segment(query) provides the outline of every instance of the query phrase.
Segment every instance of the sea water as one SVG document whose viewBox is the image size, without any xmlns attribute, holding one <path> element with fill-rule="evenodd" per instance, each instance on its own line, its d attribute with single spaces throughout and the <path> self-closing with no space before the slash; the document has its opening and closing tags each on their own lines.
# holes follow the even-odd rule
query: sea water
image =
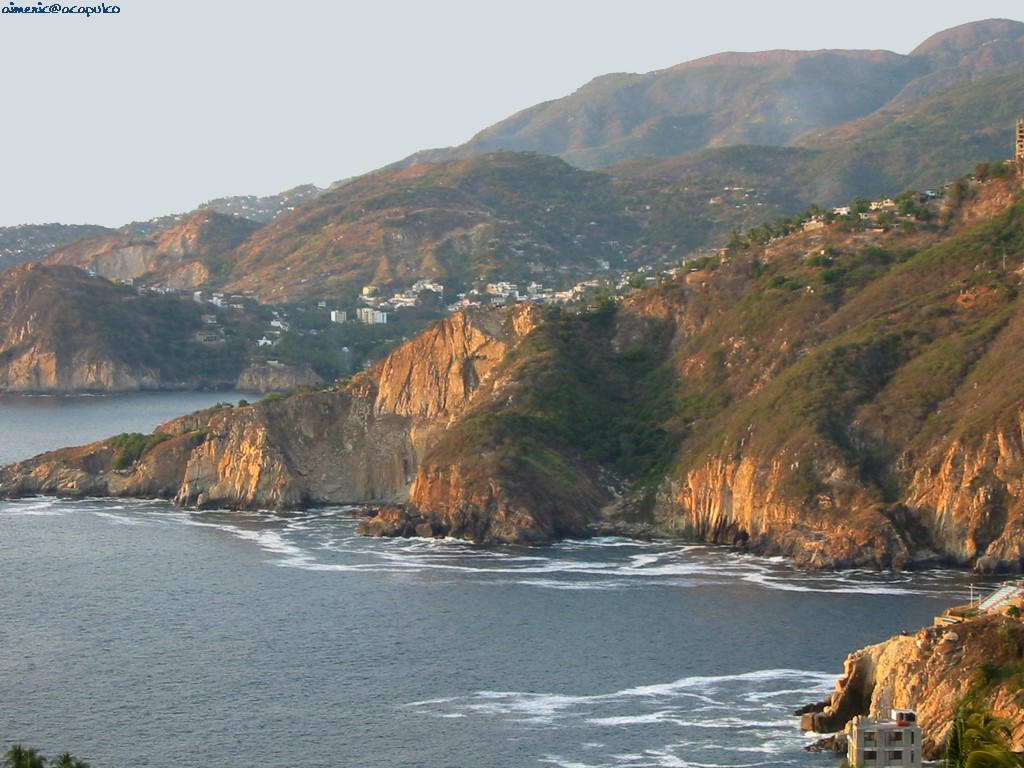
<svg viewBox="0 0 1024 768">
<path fill-rule="evenodd" d="M 568 768 L 678 766 L 837 766 L 838 758 L 804 752 L 812 737 L 800 732 L 793 710 L 830 692 L 848 652 L 929 623 L 945 606 L 966 600 L 968 576 L 943 570 L 908 574 L 798 572 L 784 563 L 681 542 L 571 541 L 545 547 L 480 547 L 457 541 L 368 539 L 357 535 L 349 510 L 339 508 L 289 514 L 186 511 L 163 502 L 35 499 L 0 502 L 0 748 L 19 741 L 51 755 L 67 750 L 98 768 L 212 766 L 452 766 L 561 766 Z"/>
<path fill-rule="evenodd" d="M 0 466 L 58 448 L 84 444 L 125 432 L 150 432 L 165 421 L 221 402 L 236 403 L 240 396 L 237 392 L 206 391 L 202 392 L 142 392 L 125 394 L 64 396 L 0 394 Z M 258 400 L 260 395 L 243 395 L 250 400 Z"/>
</svg>

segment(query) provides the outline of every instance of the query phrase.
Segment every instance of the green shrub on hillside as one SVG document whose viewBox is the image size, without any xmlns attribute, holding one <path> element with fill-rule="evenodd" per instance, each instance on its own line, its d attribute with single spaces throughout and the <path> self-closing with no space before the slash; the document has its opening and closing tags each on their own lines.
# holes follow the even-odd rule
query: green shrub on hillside
<svg viewBox="0 0 1024 768">
<path fill-rule="evenodd" d="M 157 444 L 171 439 L 171 435 L 163 433 L 156 433 L 149 435 L 138 433 L 123 433 L 112 438 L 108 442 L 116 451 L 111 467 L 114 471 L 128 469 Z"/>
</svg>

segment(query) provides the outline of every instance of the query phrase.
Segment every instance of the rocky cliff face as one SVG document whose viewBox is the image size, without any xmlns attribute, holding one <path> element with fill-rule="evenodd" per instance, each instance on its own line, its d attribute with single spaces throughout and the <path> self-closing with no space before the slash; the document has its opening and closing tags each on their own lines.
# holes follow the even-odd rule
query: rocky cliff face
<svg viewBox="0 0 1024 768">
<path fill-rule="evenodd" d="M 100 492 L 168 496 L 183 504 L 269 507 L 372 501 L 405 504 L 365 522 L 365 530 L 380 534 L 428 533 L 498 541 L 534 541 L 587 533 L 596 523 L 736 546 L 761 554 L 786 556 L 803 566 L 901 568 L 941 563 L 1012 571 L 1024 564 L 1024 509 L 1020 504 L 1024 467 L 1024 385 L 1014 373 L 1024 334 L 1021 274 L 1003 256 L 1010 246 L 1024 248 L 1024 204 L 1014 203 L 1020 182 L 1006 178 L 989 184 L 965 184 L 959 208 L 947 202 L 944 228 L 890 215 L 889 231 L 856 218 L 733 249 L 724 257 L 697 262 L 683 278 L 583 314 L 523 306 L 504 311 L 474 310 L 442 320 L 342 388 L 188 418 L 162 427 L 172 438 L 143 456 L 132 472 L 96 474 L 94 453 L 48 457 L 3 471 L 3 493 Z"/>
<path fill-rule="evenodd" d="M 142 367 L 122 365 L 101 355 L 96 355 L 87 350 L 62 360 L 50 349 L 29 348 L 24 350 L 6 365 L 0 365 L 0 391 L 15 393 L 75 394 L 85 392 L 128 392 L 161 388 L 160 378 L 155 370 Z"/>
<path fill-rule="evenodd" d="M 192 340 L 192 334 L 202 326 L 200 305 L 170 297 L 138 296 L 131 288 L 116 285 L 72 267 L 40 264 L 24 264 L 0 274 L 0 391 L 39 393 L 119 392 L 164 388 L 199 388 L 203 386 L 232 386 L 239 367 L 230 354 L 210 351 Z"/>
<path fill-rule="evenodd" d="M 956 708 L 967 698 L 1011 724 L 1013 750 L 1024 751 L 1024 712 L 1019 701 L 1021 659 L 1024 652 L 1024 626 L 1018 621 L 994 615 L 950 627 L 932 627 L 859 650 L 848 657 L 833 695 L 802 716 L 801 725 L 806 730 L 822 733 L 840 731 L 856 714 L 887 718 L 894 707 L 916 710 L 923 735 L 923 757 L 927 760 L 939 758 L 949 733 Z"/>
<path fill-rule="evenodd" d="M 260 227 L 251 221 L 210 211 L 199 211 L 145 239 L 121 231 L 85 238 L 58 249 L 46 259 L 48 263 L 75 266 L 114 281 L 130 281 L 146 275 L 175 288 L 190 288 L 202 284 L 210 278 L 211 259 L 221 258 Z"/>
<path fill-rule="evenodd" d="M 122 299 L 114 288 L 93 280 L 76 270 L 28 265 L 9 270 L 0 281 L 0 391 L 62 393 L 88 391 L 127 391 L 154 388 L 159 380 L 157 372 L 150 366 L 130 362 L 110 351 L 105 339 L 90 338 L 89 319 L 83 316 L 92 294 L 103 293 L 106 300 L 117 301 Z"/>
<path fill-rule="evenodd" d="M 836 487 L 822 491 L 808 501 L 800 488 L 794 488 L 794 473 L 799 471 L 800 457 L 788 450 L 770 458 L 747 454 L 732 459 L 710 458 L 706 463 L 686 471 L 681 480 L 665 482 L 659 492 L 654 515 L 660 529 L 684 538 L 737 546 L 768 556 L 785 556 L 801 567 L 815 568 L 858 567 L 880 568 L 903 567 L 912 559 L 898 529 L 878 508 L 867 493 L 857 488 L 842 488 L 846 466 L 835 465 Z"/>
<path fill-rule="evenodd" d="M 674 467 L 658 488 L 650 516 L 659 528 L 684 537 L 742 546 L 761 554 L 784 555 L 807 567 L 909 567 L 939 562 L 990 570 L 1018 571 L 1024 561 L 1022 404 L 1024 392 L 1014 371 L 1024 332 L 1017 292 L 1022 272 L 1010 270 L 988 245 L 996 237 L 1018 238 L 1021 211 L 1011 203 L 1020 190 L 1017 180 L 969 188 L 975 199 L 960 209 L 952 237 L 933 231 L 877 233 L 801 233 L 772 241 L 750 259 L 726 261 L 690 275 L 680 287 L 674 361 L 696 416 Z M 862 277 L 834 292 L 856 270 Z M 773 274 L 767 283 L 756 272 Z"/>
<path fill-rule="evenodd" d="M 261 393 L 276 392 L 286 392 L 303 387 L 323 387 L 323 381 L 308 364 L 297 366 L 267 363 L 269 364 L 252 364 L 241 372 L 235 386 L 236 391 Z"/>
<path fill-rule="evenodd" d="M 458 315 L 429 329 L 415 344 L 408 345 L 342 389 L 303 394 L 236 408 L 224 407 L 177 419 L 156 430 L 170 438 L 152 448 L 129 470 L 113 471 L 118 450 L 108 442 L 52 453 L 0 471 L 0 492 L 9 495 L 35 493 L 122 495 L 171 498 L 179 504 L 202 507 L 263 508 L 295 508 L 313 504 L 353 502 L 404 502 L 422 459 L 446 424 L 465 412 L 477 398 L 502 386 L 494 368 L 532 329 L 540 313 L 531 307 L 507 313 L 483 310 Z"/>
</svg>

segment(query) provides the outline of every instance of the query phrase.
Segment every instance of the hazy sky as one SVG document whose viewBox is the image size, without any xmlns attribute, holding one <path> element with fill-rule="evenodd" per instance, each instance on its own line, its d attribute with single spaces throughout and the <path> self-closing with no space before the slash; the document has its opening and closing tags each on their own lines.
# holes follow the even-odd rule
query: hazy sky
<svg viewBox="0 0 1024 768">
<path fill-rule="evenodd" d="M 388 1 L 256 0 L 118 0 L 119 15 L 0 14 L 0 64 L 2 68 L 0 226 L 58 221 L 118 226 L 132 220 L 190 210 L 206 200 L 226 195 L 275 193 L 303 183 L 325 184 L 381 167 L 421 149 L 461 144 L 481 129 L 533 104 L 566 95 L 596 76 L 612 72 L 647 72 L 725 50 L 852 48 L 909 52 L 931 34 L 966 22 L 990 18 L 1024 19 L 1021 0 L 903 2 L 685 2 L 681 0 L 520 0 L 503 3 L 455 0 Z M 36 0 L 13 0 L 15 4 L 36 5 Z"/>
</svg>

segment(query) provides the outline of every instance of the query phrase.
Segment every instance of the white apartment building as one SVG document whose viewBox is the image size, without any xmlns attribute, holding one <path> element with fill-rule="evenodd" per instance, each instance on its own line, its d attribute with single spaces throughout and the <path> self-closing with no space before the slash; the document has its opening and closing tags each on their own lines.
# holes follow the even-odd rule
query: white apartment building
<svg viewBox="0 0 1024 768">
<path fill-rule="evenodd" d="M 867 768 L 921 768 L 921 729 L 917 721 L 916 713 L 910 710 L 893 709 L 889 720 L 860 716 L 855 717 L 848 726 L 848 744 L 847 759 L 850 765 Z"/>
<path fill-rule="evenodd" d="M 388 316 L 386 312 L 379 311 L 369 307 L 358 308 L 356 314 L 358 320 L 366 324 L 386 324 Z"/>
</svg>

